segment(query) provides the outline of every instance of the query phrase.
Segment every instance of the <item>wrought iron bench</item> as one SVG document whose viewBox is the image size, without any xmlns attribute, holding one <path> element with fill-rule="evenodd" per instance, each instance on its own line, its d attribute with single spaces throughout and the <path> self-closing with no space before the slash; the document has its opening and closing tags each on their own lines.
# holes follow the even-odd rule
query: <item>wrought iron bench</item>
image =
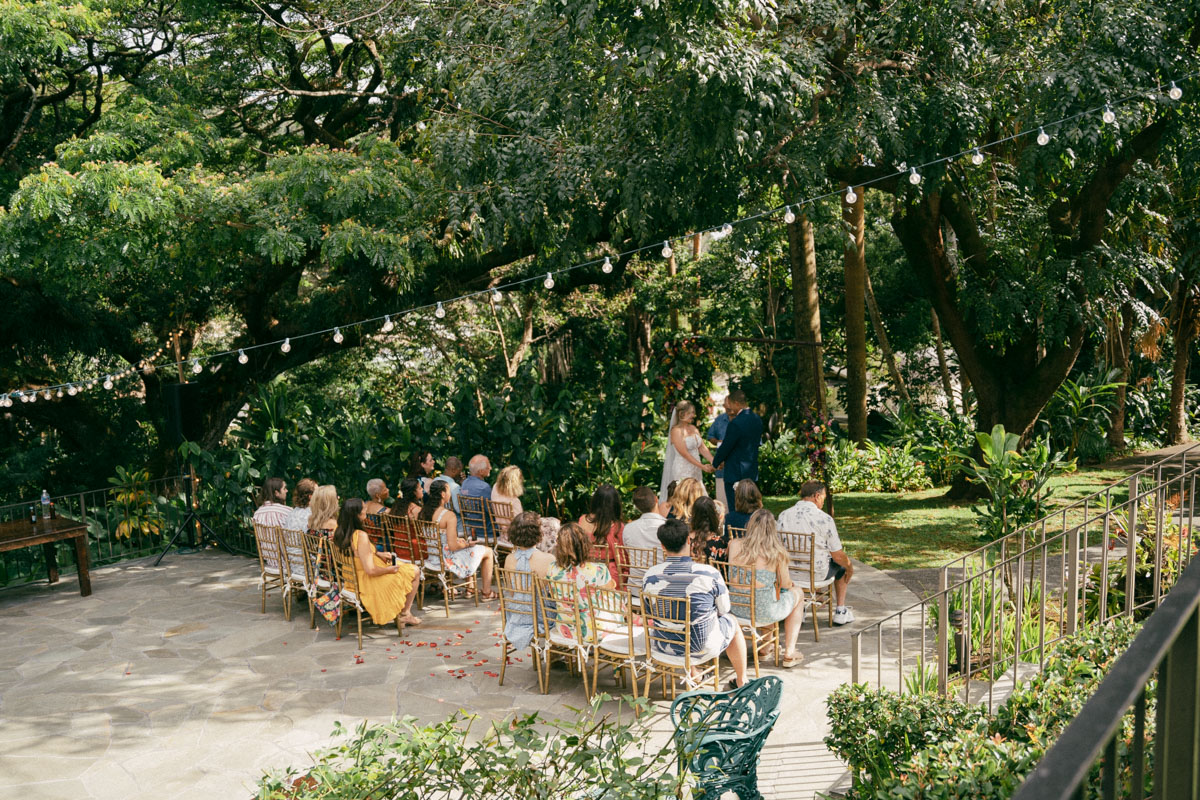
<svg viewBox="0 0 1200 800">
<path fill-rule="evenodd" d="M 672 703 L 671 716 L 676 727 L 674 736 L 679 756 L 679 768 L 695 776 L 697 783 L 693 796 L 699 800 L 715 800 L 731 790 L 742 800 L 759 800 L 757 769 L 760 752 L 779 715 L 782 682 L 778 677 L 768 676 L 750 681 L 738 689 L 722 692 L 695 691 L 682 694 Z"/>
</svg>

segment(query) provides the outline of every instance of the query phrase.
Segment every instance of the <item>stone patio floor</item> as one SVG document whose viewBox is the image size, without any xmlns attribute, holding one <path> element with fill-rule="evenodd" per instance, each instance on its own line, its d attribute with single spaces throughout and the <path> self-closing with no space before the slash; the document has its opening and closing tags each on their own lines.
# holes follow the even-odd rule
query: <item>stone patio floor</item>
<svg viewBox="0 0 1200 800">
<path fill-rule="evenodd" d="M 503 688 L 489 672 L 499 672 L 499 604 L 456 601 L 447 620 L 440 604 L 425 607 L 421 628 L 376 627 L 365 620 L 363 650 L 358 651 L 351 620 L 339 641 L 325 622 L 310 630 L 307 604 L 301 598 L 286 622 L 278 592 L 268 594 L 267 613 L 261 614 L 256 561 L 215 551 L 170 555 L 156 568 L 147 559 L 93 571 L 91 597 L 81 598 L 74 578 L 0 590 L 0 797 L 40 800 L 44 798 L 250 798 L 263 771 L 309 764 L 309 753 L 328 744 L 335 722 L 383 721 L 406 714 L 431 723 L 462 707 L 489 721 L 532 710 L 561 715 L 586 702 L 579 682 L 565 671 L 552 671 L 550 694 L 540 695 L 529 657 L 509 667 Z M 791 670 L 764 669 L 786 681 L 782 713 L 762 755 L 759 787 L 767 798 L 806 800 L 839 784 L 846 772 L 821 742 L 827 731 L 824 697 L 850 677 L 849 630 L 913 603 L 916 596 L 888 575 L 858 563 L 850 597 L 858 622 L 840 629 L 823 628 L 816 644 L 807 621 L 799 642 L 806 662 Z M 669 726 L 661 717 L 653 723 L 661 735 Z M 655 705 L 664 715 L 670 703 L 659 701 Z M 601 676 L 601 689 L 616 689 Z"/>
</svg>

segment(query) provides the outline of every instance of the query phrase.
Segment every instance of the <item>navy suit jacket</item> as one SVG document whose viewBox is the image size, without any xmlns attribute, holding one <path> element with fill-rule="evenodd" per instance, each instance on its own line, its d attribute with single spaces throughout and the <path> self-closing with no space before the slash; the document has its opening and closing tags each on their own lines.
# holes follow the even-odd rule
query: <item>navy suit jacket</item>
<svg viewBox="0 0 1200 800">
<path fill-rule="evenodd" d="M 724 480 L 729 485 L 743 479 L 758 480 L 758 453 L 763 431 L 763 423 L 759 416 L 747 408 L 743 410 L 730 421 L 724 438 L 713 459 L 713 464 L 718 467 L 724 464 Z"/>
</svg>

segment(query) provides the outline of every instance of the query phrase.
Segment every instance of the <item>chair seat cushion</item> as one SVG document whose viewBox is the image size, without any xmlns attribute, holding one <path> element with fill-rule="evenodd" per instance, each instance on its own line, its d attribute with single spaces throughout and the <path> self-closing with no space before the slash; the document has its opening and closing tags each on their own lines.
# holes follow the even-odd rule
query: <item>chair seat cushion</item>
<svg viewBox="0 0 1200 800">
<path fill-rule="evenodd" d="M 834 583 L 834 578 L 827 578 L 817 581 L 814 585 L 810 586 L 807 579 L 796 578 L 795 582 L 800 588 L 808 590 L 825 588 Z"/>
<path fill-rule="evenodd" d="M 669 654 L 656 651 L 650 652 L 650 659 L 655 662 L 669 666 L 680 667 L 685 666 L 685 656 Z M 717 659 L 721 654 L 722 650 L 714 649 L 690 655 L 693 666 Z"/>
<path fill-rule="evenodd" d="M 603 637 L 597 645 L 599 649 L 611 653 L 623 655 L 629 655 L 629 636 L 622 633 L 614 633 Z M 646 653 L 644 628 L 634 627 L 633 632 L 633 655 L 643 657 Z"/>
<path fill-rule="evenodd" d="M 565 647 L 576 647 L 580 646 L 579 642 L 574 638 L 562 635 L 557 629 L 552 629 L 550 633 L 549 638 L 552 644 Z"/>
</svg>

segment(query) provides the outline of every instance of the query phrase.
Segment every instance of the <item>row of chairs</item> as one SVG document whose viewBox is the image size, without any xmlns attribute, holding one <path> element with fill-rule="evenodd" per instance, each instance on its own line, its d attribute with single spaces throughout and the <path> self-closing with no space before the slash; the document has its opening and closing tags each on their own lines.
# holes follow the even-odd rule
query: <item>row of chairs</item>
<svg viewBox="0 0 1200 800">
<path fill-rule="evenodd" d="M 691 600 L 644 594 L 641 575 L 630 577 L 624 590 L 589 587 L 582 589 L 574 581 L 545 580 L 529 572 L 497 569 L 502 624 L 507 631 L 509 618 L 535 623 L 531 650 L 541 692 L 549 692 L 549 662 L 556 655 L 581 675 L 588 699 L 595 693 L 601 668 L 612 668 L 622 687 L 628 682 L 634 696 L 638 696 L 638 678 L 645 678 L 644 694 L 648 697 L 653 677 L 659 677 L 663 694 L 674 697 L 678 682 L 693 691 L 711 680 L 714 690 L 719 690 L 719 652 L 696 652 L 691 643 Z M 753 569 L 716 561 L 711 563 L 725 575 L 732 613 L 745 634 L 755 677 L 760 676 L 762 654 L 773 652 L 777 668 L 782 661 L 778 619 L 763 623 L 759 618 Z M 502 686 L 507 662 L 517 650 L 504 637 L 500 676 Z M 622 548 L 632 564 L 640 557 L 651 558 L 659 551 Z"/>
</svg>

